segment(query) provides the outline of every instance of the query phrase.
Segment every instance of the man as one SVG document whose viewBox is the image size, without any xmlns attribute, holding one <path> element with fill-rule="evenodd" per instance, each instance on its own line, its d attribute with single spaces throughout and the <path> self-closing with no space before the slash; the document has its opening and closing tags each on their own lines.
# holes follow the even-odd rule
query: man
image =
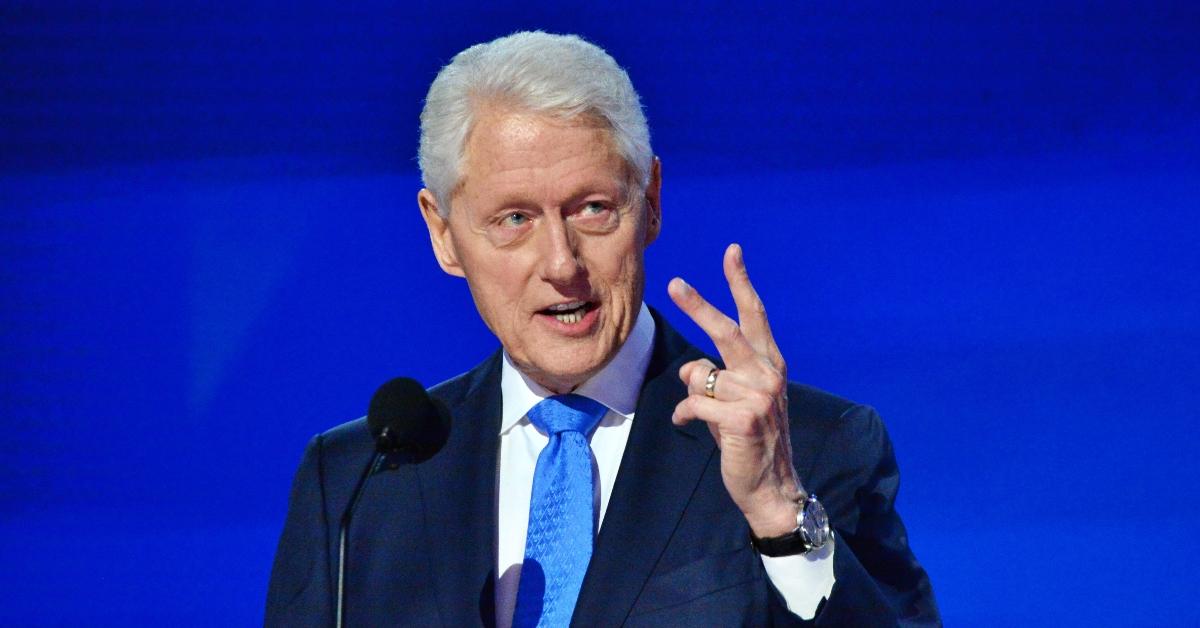
<svg viewBox="0 0 1200 628">
<path fill-rule="evenodd" d="M 643 304 L 645 250 L 659 234 L 661 172 L 636 93 L 623 70 L 602 50 L 573 36 L 515 34 L 462 51 L 434 79 L 421 118 L 420 162 L 426 187 L 417 195 L 437 261 L 446 273 L 465 278 L 482 318 L 503 348 L 476 368 L 431 390 L 452 412 L 454 423 L 447 444 L 434 457 L 370 478 L 355 509 L 347 554 L 346 625 L 756 625 L 813 621 L 822 625 L 937 624 L 938 617 L 929 582 L 913 555 L 893 504 L 898 475 L 888 439 L 875 411 L 786 380 L 786 368 L 737 244 L 725 251 L 724 270 L 738 309 L 737 322 L 723 315 L 680 278 L 668 285 L 669 297 L 713 339 L 722 361 L 704 357 Z M 323 625 L 331 622 L 337 566 L 337 527 L 373 445 L 362 418 L 313 438 L 298 472 L 268 596 L 268 625 Z"/>
</svg>

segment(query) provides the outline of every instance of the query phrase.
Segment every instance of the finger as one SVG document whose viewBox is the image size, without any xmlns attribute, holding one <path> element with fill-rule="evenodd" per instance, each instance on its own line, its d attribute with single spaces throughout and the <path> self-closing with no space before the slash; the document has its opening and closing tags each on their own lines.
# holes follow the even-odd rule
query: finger
<svg viewBox="0 0 1200 628">
<path fill-rule="evenodd" d="M 710 398 L 702 395 L 690 395 L 677 404 L 672 415 L 672 422 L 679 426 L 694 420 L 700 420 L 708 424 L 715 434 L 722 424 L 731 421 L 735 422 L 747 420 L 746 410 L 728 402 Z"/>
<path fill-rule="evenodd" d="M 676 406 L 672 419 L 673 423 L 679 426 L 682 426 L 697 418 L 696 413 L 682 402 Z M 722 438 L 716 422 L 704 422 L 719 449 L 722 445 Z"/>
<path fill-rule="evenodd" d="M 690 361 L 682 365 L 679 370 L 679 377 L 682 382 L 687 385 L 689 394 L 702 394 L 704 384 L 711 369 L 718 368 L 714 363 L 706 358 L 702 358 L 696 360 Z M 700 382 L 700 388 L 693 387 L 696 381 Z"/>
<path fill-rule="evenodd" d="M 724 272 L 738 311 L 738 323 L 748 341 L 760 354 L 772 360 L 779 353 L 768 322 L 764 304 L 750 280 L 744 259 L 744 253 L 740 245 L 735 243 L 727 247 L 723 261 Z"/>
<path fill-rule="evenodd" d="M 755 358 L 757 353 L 742 333 L 737 323 L 721 312 L 701 296 L 695 289 L 680 278 L 676 277 L 668 284 L 668 292 L 675 304 L 686 314 L 710 337 L 725 363 L 731 368 L 747 363 Z"/>
<path fill-rule="evenodd" d="M 702 395 L 689 395 L 677 404 L 672 415 L 672 422 L 678 425 L 682 425 L 694 420 L 701 420 L 715 427 L 721 422 L 722 417 L 729 412 L 728 403 L 708 398 Z"/>
<path fill-rule="evenodd" d="M 718 369 L 714 387 L 714 397 L 724 401 L 735 401 L 744 398 L 753 387 L 744 374 L 726 369 Z M 705 358 L 685 363 L 680 369 L 680 378 L 688 387 L 688 393 L 695 395 L 706 395 L 706 386 L 709 375 L 716 366 L 710 361 Z"/>
</svg>

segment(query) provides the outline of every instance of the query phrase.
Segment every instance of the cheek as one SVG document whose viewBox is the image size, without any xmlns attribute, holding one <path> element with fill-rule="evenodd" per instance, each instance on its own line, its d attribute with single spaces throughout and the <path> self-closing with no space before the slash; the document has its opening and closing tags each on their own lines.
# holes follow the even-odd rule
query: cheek
<svg viewBox="0 0 1200 628">
<path fill-rule="evenodd" d="M 483 275 L 473 288 L 479 290 L 486 300 L 486 305 L 491 311 L 493 316 L 500 320 L 507 320 L 515 315 L 521 302 L 520 286 L 510 277 L 491 275 Z"/>
<path fill-rule="evenodd" d="M 501 251 L 491 248 L 490 244 L 479 242 L 478 237 L 469 250 L 460 255 L 472 292 L 482 297 L 488 306 L 495 310 L 501 307 L 510 308 L 519 304 L 530 276 L 532 266 L 527 256 L 519 253 Z"/>
<path fill-rule="evenodd" d="M 642 251 L 636 247 L 628 247 L 624 255 L 609 259 L 610 267 L 606 269 L 605 275 L 610 278 L 608 288 L 612 293 L 612 297 L 620 299 L 636 297 L 640 291 L 643 274 L 643 260 Z M 636 308 L 638 304 L 631 302 L 630 307 Z"/>
</svg>

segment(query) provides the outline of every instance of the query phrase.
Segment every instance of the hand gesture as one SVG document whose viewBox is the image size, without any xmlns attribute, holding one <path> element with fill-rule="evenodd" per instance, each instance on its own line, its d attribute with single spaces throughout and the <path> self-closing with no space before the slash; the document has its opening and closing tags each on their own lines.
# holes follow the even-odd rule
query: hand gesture
<svg viewBox="0 0 1200 628">
<path fill-rule="evenodd" d="M 672 300 L 710 337 L 726 366 L 723 370 L 707 359 L 692 360 L 681 367 L 678 375 L 687 386 L 689 394 L 675 409 L 671 420 L 679 426 L 697 418 L 705 422 L 721 450 L 721 472 L 727 491 L 745 516 L 754 534 L 760 538 L 784 535 L 795 528 L 799 504 L 806 496 L 793 468 L 788 425 L 786 364 L 772 336 L 763 304 L 750 281 L 740 245 L 732 244 L 725 251 L 723 267 L 739 316 L 736 322 L 714 307 L 681 278 L 674 278 L 667 287 Z"/>
</svg>

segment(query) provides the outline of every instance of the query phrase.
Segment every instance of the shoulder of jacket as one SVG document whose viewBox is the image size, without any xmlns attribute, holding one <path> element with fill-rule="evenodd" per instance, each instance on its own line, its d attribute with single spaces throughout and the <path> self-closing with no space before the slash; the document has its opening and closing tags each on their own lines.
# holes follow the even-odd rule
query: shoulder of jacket
<svg viewBox="0 0 1200 628">
<path fill-rule="evenodd" d="M 789 419 L 793 436 L 799 430 L 804 430 L 820 440 L 837 434 L 838 440 L 861 441 L 863 446 L 885 438 L 882 422 L 874 408 L 868 405 L 861 404 L 808 385 L 789 382 L 788 395 Z"/>
</svg>

